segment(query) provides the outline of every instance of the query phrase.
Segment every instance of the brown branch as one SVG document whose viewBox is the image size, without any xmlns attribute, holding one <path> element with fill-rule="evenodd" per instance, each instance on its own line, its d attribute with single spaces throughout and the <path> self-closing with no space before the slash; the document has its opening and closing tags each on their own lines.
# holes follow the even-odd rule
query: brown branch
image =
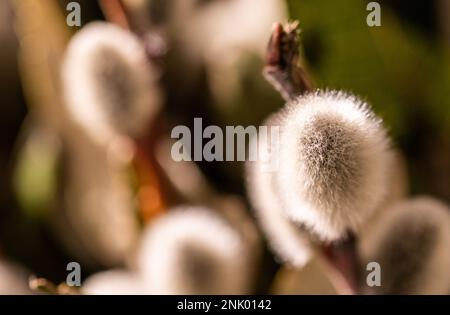
<svg viewBox="0 0 450 315">
<path fill-rule="evenodd" d="M 168 49 L 167 44 L 167 40 L 160 30 L 152 26 L 146 15 L 141 12 L 138 15 L 136 11 L 130 8 L 121 0 L 98 0 L 101 10 L 105 16 L 106 20 L 130 31 L 137 35 L 141 40 L 146 52 L 149 61 L 156 67 L 163 68 Z"/>
<path fill-rule="evenodd" d="M 299 32 L 298 21 L 286 24 L 284 27 L 279 23 L 275 23 L 267 48 L 265 66 L 263 70 L 263 74 L 266 79 L 281 95 L 287 101 L 291 101 L 301 94 L 312 89 L 312 85 L 307 75 L 300 65 L 299 60 Z"/>
<path fill-rule="evenodd" d="M 129 14 L 128 14 L 124 5 L 121 0 L 98 0 L 99 5 L 106 19 L 107 20 L 120 26 L 126 29 L 130 29 L 131 25 Z"/>
</svg>

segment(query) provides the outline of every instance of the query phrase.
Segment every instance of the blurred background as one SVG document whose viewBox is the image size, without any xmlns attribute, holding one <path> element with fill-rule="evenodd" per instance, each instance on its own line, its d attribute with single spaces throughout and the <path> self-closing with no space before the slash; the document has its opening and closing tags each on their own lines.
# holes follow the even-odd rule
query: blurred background
<svg viewBox="0 0 450 315">
<path fill-rule="evenodd" d="M 83 279 L 98 271 L 127 266 L 138 244 L 144 226 L 173 206 L 182 203 L 213 205 L 219 209 L 239 208 L 249 222 L 254 222 L 246 195 L 243 162 L 200 162 L 190 165 L 175 165 L 170 159 L 170 132 L 175 125 L 193 126 L 193 117 L 203 117 L 203 125 L 259 125 L 266 116 L 284 105 L 281 98 L 261 76 L 264 52 L 273 22 L 299 19 L 301 29 L 301 50 L 302 62 L 318 87 L 348 90 L 366 99 L 384 120 L 394 140 L 404 155 L 410 181 L 409 188 L 412 194 L 431 194 L 450 203 L 450 3 L 445 0 L 422 0 L 413 2 L 404 0 L 381 1 L 381 27 L 368 27 L 366 23 L 368 1 L 350 0 L 344 2 L 319 0 L 171 0 L 123 1 L 136 24 L 127 26 L 144 39 L 158 75 L 158 87 L 161 92 L 161 111 L 155 119 L 144 144 L 151 157 L 132 156 L 120 145 L 99 146 L 85 130 L 73 122 L 65 110 L 60 71 L 65 49 L 71 37 L 90 21 L 105 20 L 120 24 L 124 21 L 115 14 L 114 1 L 77 1 L 81 7 L 81 27 L 69 27 L 66 22 L 68 0 L 8 0 L 0 2 L 0 114 L 0 262 L 57 283 L 65 281 L 67 262 L 74 261 L 81 263 Z M 252 292 L 272 293 L 279 265 L 264 244 L 259 272 Z M 0 283 L 7 275 L 0 266 Z M 255 235 L 261 235 L 256 224 Z"/>
</svg>

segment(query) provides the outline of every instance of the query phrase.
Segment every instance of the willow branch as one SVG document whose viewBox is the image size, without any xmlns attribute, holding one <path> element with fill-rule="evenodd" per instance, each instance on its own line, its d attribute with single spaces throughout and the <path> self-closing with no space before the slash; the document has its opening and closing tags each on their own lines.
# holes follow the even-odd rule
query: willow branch
<svg viewBox="0 0 450 315">
<path fill-rule="evenodd" d="M 283 26 L 279 23 L 275 23 L 267 48 L 265 66 L 263 70 L 263 74 L 266 79 L 281 95 L 288 102 L 295 100 L 299 95 L 312 90 L 313 86 L 307 74 L 302 68 L 300 64 L 299 51 L 299 31 L 298 20 Z M 320 253 L 325 263 L 330 275 L 330 279 L 338 292 L 342 294 L 356 294 L 360 292 L 360 287 L 359 274 L 360 268 L 359 261 L 356 249 L 356 238 L 350 233 L 348 238 L 334 243 L 320 245 Z"/>
</svg>

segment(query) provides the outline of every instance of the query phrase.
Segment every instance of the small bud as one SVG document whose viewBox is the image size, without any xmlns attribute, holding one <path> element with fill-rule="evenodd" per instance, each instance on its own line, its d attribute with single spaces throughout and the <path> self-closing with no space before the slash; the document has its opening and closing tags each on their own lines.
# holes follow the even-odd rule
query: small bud
<svg viewBox="0 0 450 315">
<path fill-rule="evenodd" d="M 377 207 L 384 200 L 387 190 L 392 157 L 388 137 L 380 119 L 375 116 L 366 103 L 352 95 L 334 91 L 317 91 L 302 96 L 288 105 L 282 113 L 280 145 L 277 153 L 279 157 L 279 167 L 276 186 L 279 192 L 287 214 L 290 218 L 308 229 L 324 241 L 331 241 L 343 238 L 348 231 L 355 231 Z"/>
<path fill-rule="evenodd" d="M 244 244 L 240 234 L 223 219 L 211 210 L 198 207 L 174 209 L 152 223 L 148 228 L 143 237 L 138 260 L 138 264 L 149 292 L 153 294 L 240 294 L 247 293 L 249 286 L 248 280 L 249 271 L 247 246 Z"/>
<path fill-rule="evenodd" d="M 143 133 L 160 107 L 161 94 L 156 84 L 155 72 L 147 60 L 144 48 L 136 37 L 131 33 L 112 24 L 101 22 L 93 22 L 82 28 L 71 40 L 67 48 L 62 69 L 62 80 L 64 92 L 65 103 L 74 120 L 86 129 L 94 138 L 102 143 L 111 141 L 112 136 L 123 135 L 135 137 Z"/>
</svg>

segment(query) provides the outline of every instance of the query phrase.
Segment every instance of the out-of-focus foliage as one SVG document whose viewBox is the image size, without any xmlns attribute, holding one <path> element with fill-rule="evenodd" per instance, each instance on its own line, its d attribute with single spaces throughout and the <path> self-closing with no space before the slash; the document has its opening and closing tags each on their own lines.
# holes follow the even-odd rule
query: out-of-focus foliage
<svg viewBox="0 0 450 315">
<path fill-rule="evenodd" d="M 30 135 L 30 139 L 26 142 L 17 162 L 15 173 L 14 183 L 18 199 L 22 207 L 30 217 L 38 217 L 42 215 L 47 215 L 49 210 L 51 209 L 53 196 L 56 190 L 57 178 L 56 180 L 57 163 L 56 159 L 57 153 L 54 151 L 58 148 L 52 135 L 45 134 L 44 130 L 32 130 L 35 132 Z"/>
</svg>

